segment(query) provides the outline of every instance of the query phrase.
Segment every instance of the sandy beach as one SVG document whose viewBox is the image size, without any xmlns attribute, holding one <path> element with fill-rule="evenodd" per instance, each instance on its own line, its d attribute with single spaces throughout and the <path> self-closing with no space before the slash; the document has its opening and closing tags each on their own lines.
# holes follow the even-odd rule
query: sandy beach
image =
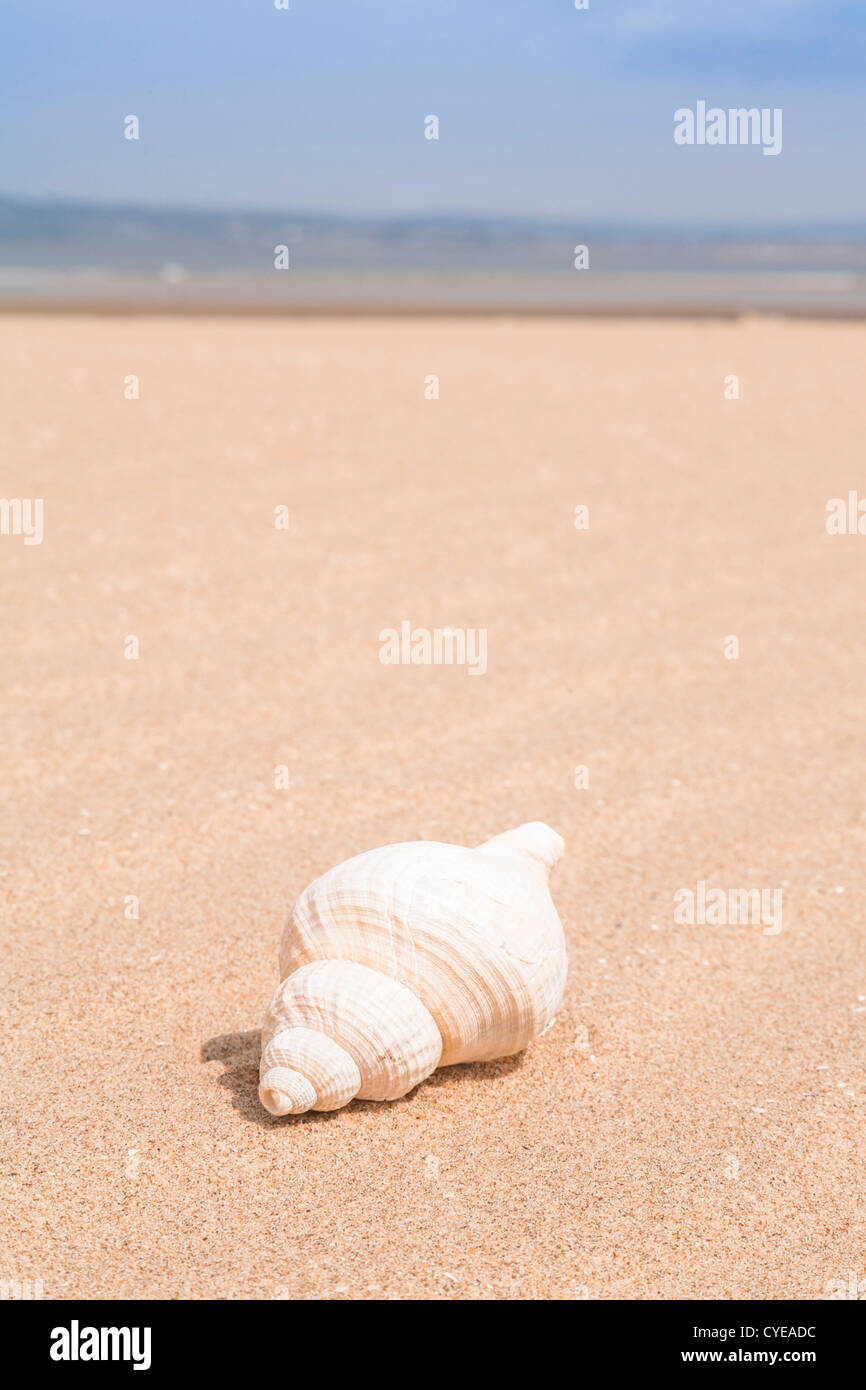
<svg viewBox="0 0 866 1390">
<path fill-rule="evenodd" d="M 0 1278 L 36 1281 L 53 1298 L 637 1299 L 824 1298 L 836 1280 L 866 1280 L 866 794 L 863 783 L 866 537 L 826 533 L 826 501 L 865 487 L 864 324 L 747 317 L 735 320 L 144 317 L 32 314 L 1 317 L 3 497 L 44 499 L 42 544 L 0 534 L 3 766 L 0 850 L 3 1022 Z M 277 978 L 278 942 L 293 899 L 317 873 L 366 848 L 419 837 L 468 844 L 535 818 L 559 830 L 568 848 L 550 883 L 568 937 L 569 979 L 556 1025 L 518 1058 L 440 1071 L 403 1100 L 278 1121 L 257 1101 L 258 1027 Z M 487 668 L 382 665 L 379 633 L 402 624 L 486 630 Z M 699 885 L 781 891 L 781 926 L 676 922 L 675 894 Z"/>
</svg>

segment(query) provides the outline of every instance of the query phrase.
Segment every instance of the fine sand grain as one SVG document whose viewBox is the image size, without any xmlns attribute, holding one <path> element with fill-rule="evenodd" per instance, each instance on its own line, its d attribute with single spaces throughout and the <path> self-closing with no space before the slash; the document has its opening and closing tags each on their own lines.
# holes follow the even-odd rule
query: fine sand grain
<svg viewBox="0 0 866 1390">
<path fill-rule="evenodd" d="M 43 544 L 0 535 L 3 768 L 2 1277 L 39 1280 L 51 1297 L 819 1298 L 833 1279 L 866 1278 L 866 794 L 864 790 L 866 538 L 825 533 L 826 500 L 865 486 L 864 325 L 786 321 L 298 320 L 26 316 L 2 318 L 2 495 L 45 499 Z M 571 970 L 558 1022 L 520 1058 L 440 1072 L 401 1102 L 278 1121 L 257 1103 L 258 1025 L 276 979 L 278 941 L 291 900 L 317 872 L 364 848 L 420 836 L 470 844 L 529 818 L 549 821 L 568 843 L 551 885 L 567 932 Z M 488 629 L 488 672 L 379 664 L 379 631 L 411 624 Z M 783 927 L 677 925 L 673 894 L 702 880 L 720 888 L 783 887 Z M 427 375 L 440 376 L 440 400 L 424 400 Z M 141 400 L 123 399 L 128 375 L 140 377 Z M 723 398 L 729 373 L 740 376 L 741 399 Z M 589 531 L 574 529 L 576 505 L 590 507 Z M 278 505 L 290 508 L 289 531 L 273 527 Z"/>
</svg>

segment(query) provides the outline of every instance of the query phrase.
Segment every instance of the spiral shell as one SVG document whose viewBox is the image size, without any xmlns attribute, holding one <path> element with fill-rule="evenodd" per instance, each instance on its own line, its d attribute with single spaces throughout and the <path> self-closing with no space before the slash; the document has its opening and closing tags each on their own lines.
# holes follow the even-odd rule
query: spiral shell
<svg viewBox="0 0 866 1390">
<path fill-rule="evenodd" d="M 560 835 L 536 821 L 502 834 L 473 849 L 425 841 L 388 846 L 353 857 L 313 881 L 296 902 L 281 943 L 279 984 L 263 1022 L 259 1097 L 273 1115 L 337 1109 L 353 1099 L 396 1100 L 442 1065 L 491 1059 L 517 1053 L 552 1023 L 562 995 L 567 967 L 564 934 L 548 888 L 549 872 L 565 849 Z"/>
</svg>

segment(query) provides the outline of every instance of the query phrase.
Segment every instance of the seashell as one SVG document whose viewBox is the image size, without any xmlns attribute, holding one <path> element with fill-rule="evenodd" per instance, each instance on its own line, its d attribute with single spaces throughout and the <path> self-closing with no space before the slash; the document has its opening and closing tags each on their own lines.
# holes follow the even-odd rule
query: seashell
<svg viewBox="0 0 866 1390">
<path fill-rule="evenodd" d="M 263 1023 L 259 1095 L 266 1110 L 275 1115 L 337 1109 L 353 1099 L 393 1100 L 405 1095 L 440 1066 L 499 1058 L 518 1052 L 552 1024 L 563 993 L 567 964 L 563 930 L 548 889 L 549 872 L 565 848 L 560 835 L 538 821 L 498 835 L 474 849 L 425 841 L 386 846 L 354 857 L 314 880 L 296 902 L 280 946 L 280 981 Z"/>
</svg>

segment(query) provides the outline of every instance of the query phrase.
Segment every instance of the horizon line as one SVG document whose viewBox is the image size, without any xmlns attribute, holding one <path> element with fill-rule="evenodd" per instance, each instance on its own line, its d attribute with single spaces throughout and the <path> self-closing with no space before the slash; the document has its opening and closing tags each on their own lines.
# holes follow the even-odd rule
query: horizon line
<svg viewBox="0 0 866 1390">
<path fill-rule="evenodd" d="M 325 209 L 305 206 L 214 203 L 192 203 L 170 200 L 159 202 L 104 198 L 88 195 L 48 194 L 22 194 L 0 189 L 0 207 L 6 204 L 35 210 L 42 207 L 74 211 L 89 210 L 105 213 L 132 211 L 147 215 L 161 215 L 294 218 L 356 224 L 462 223 L 466 225 L 496 223 L 524 229 L 579 228 L 606 226 L 626 230 L 677 232 L 772 232 L 790 234 L 799 230 L 824 231 L 860 231 L 866 234 L 866 219 L 863 215 L 771 220 L 672 219 L 661 216 L 628 216 L 598 212 L 571 216 L 557 212 L 528 214 L 498 210 L 439 209 L 387 211 Z"/>
</svg>

